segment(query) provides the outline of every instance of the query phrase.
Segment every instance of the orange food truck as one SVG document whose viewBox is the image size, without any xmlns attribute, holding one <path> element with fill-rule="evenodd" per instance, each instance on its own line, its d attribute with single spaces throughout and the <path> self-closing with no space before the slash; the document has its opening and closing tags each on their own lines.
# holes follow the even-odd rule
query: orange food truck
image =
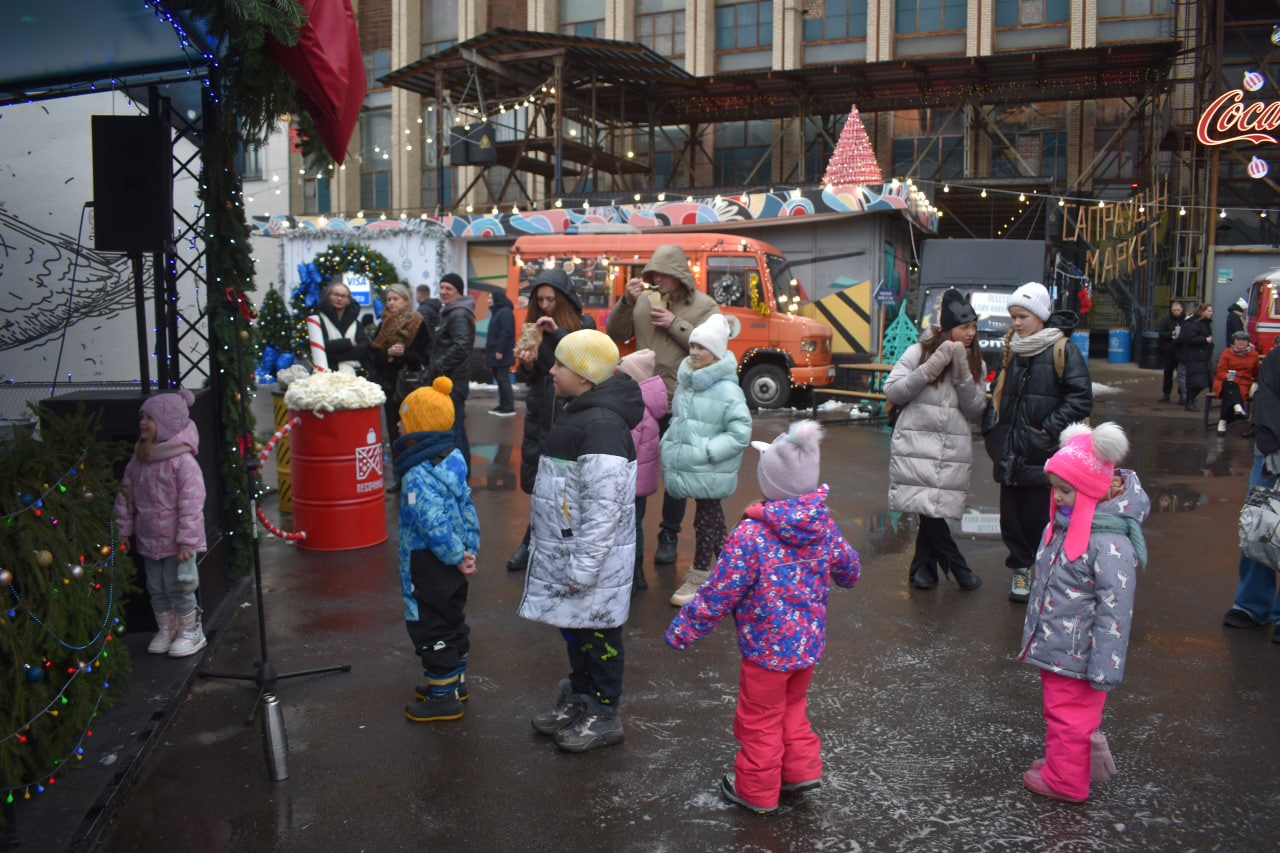
<svg viewBox="0 0 1280 853">
<path fill-rule="evenodd" d="M 738 319 L 739 332 L 728 342 L 739 363 L 740 382 L 750 406 L 771 409 L 787 405 L 797 390 L 832 384 L 836 372 L 831 362 L 831 327 L 796 313 L 807 298 L 781 251 L 762 241 L 725 233 L 679 232 L 658 234 L 640 233 L 530 236 L 518 238 L 512 249 L 506 294 L 516 306 L 517 326 L 523 322 L 531 284 L 542 270 L 560 265 L 577 289 L 583 308 L 603 331 L 609 310 L 622 295 L 628 280 L 639 276 L 658 245 L 679 244 L 688 258 L 698 289 L 712 295 L 725 315 Z M 621 347 L 624 353 L 632 350 L 633 342 Z"/>
</svg>

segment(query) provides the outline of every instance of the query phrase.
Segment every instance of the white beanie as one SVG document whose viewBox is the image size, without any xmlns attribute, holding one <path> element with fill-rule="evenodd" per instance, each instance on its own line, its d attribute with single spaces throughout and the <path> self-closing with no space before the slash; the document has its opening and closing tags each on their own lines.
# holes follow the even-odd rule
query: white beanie
<svg viewBox="0 0 1280 853">
<path fill-rule="evenodd" d="M 1239 309 L 1241 311 L 1247 311 L 1249 306 L 1247 301 L 1244 297 L 1240 297 L 1235 301 L 1231 307 L 1235 309 Z"/>
<path fill-rule="evenodd" d="M 1039 318 L 1043 322 L 1047 322 L 1052 312 L 1052 302 L 1047 289 L 1040 282 L 1029 282 L 1016 289 L 1007 301 L 1007 308 L 1022 307 Z"/>
<path fill-rule="evenodd" d="M 731 333 L 730 324 L 722 314 L 717 313 L 712 315 L 694 329 L 690 334 L 688 339 L 690 344 L 697 344 L 708 350 L 718 359 L 724 356 Z"/>
</svg>

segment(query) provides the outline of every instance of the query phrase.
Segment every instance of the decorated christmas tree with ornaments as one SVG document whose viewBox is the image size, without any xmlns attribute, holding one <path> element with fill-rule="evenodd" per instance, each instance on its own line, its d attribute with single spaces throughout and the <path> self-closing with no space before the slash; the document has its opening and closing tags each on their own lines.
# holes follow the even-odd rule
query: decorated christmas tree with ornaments
<svg viewBox="0 0 1280 853">
<path fill-rule="evenodd" d="M 43 414 L 41 439 L 22 434 L 0 440 L 0 526 L 0 755 L 0 800 L 10 809 L 44 792 L 91 750 L 94 717 L 122 695 L 130 659 L 120 639 L 124 594 L 132 587 L 133 567 L 116 540 L 112 507 L 119 485 L 112 474 L 112 464 L 131 450 L 127 444 L 95 442 L 96 416 Z"/>
<path fill-rule="evenodd" d="M 882 183 L 883 178 L 865 128 L 862 122 L 856 104 L 851 109 L 821 182 L 826 186 L 845 186 Z"/>
</svg>

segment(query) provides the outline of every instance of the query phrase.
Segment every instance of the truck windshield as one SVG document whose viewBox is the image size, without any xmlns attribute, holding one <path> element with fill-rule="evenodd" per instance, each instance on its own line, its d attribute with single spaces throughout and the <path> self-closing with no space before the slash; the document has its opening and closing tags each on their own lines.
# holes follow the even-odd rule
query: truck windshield
<svg viewBox="0 0 1280 853">
<path fill-rule="evenodd" d="M 772 281 L 776 303 L 776 309 L 783 312 L 794 313 L 798 311 L 802 298 L 798 284 L 794 279 L 787 260 L 783 257 L 769 254 L 766 258 L 767 267 Z"/>
</svg>

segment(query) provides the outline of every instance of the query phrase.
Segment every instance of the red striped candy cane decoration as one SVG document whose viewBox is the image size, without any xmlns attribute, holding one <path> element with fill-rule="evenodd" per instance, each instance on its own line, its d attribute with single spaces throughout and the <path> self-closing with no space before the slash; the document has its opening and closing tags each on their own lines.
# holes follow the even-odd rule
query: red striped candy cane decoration
<svg viewBox="0 0 1280 853">
<path fill-rule="evenodd" d="M 304 319 L 307 328 L 312 365 L 318 370 L 325 370 L 329 369 L 320 317 L 313 314 Z"/>
<path fill-rule="evenodd" d="M 301 423 L 301 419 L 295 416 L 288 421 L 278 430 L 272 436 L 259 455 L 259 465 L 265 464 L 266 458 L 274 449 L 280 438 L 289 433 L 293 428 Z M 291 533 L 283 531 L 272 524 L 267 518 L 261 507 L 258 507 L 256 512 L 258 519 L 269 532 L 278 537 L 288 540 L 301 540 L 306 538 L 306 531 L 298 531 Z"/>
</svg>

